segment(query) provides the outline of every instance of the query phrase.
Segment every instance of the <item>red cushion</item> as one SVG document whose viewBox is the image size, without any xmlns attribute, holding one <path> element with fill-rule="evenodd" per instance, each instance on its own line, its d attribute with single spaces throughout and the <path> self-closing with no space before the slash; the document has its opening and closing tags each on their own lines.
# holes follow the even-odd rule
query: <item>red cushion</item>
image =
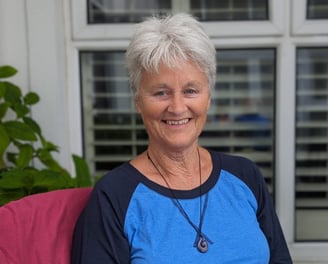
<svg viewBox="0 0 328 264">
<path fill-rule="evenodd" d="M 0 208 L 0 263 L 5 264 L 22 264 L 20 263 L 29 264 L 49 264 L 53 263 L 60 264 L 69 264 L 72 237 L 75 224 L 90 195 L 91 188 L 75 188 L 71 189 L 59 190 L 45 193 L 32 195 L 10 203 Z"/>
</svg>

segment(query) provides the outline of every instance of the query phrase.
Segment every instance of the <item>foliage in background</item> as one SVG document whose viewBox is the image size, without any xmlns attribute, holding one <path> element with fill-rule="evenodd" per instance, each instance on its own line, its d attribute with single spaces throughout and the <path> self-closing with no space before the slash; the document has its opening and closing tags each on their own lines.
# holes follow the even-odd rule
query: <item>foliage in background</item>
<svg viewBox="0 0 328 264">
<path fill-rule="evenodd" d="M 43 136 L 41 129 L 37 122 L 31 116 L 31 107 L 40 101 L 38 94 L 34 92 L 29 92 L 24 95 L 19 87 L 9 81 L 3 80 L 15 75 L 18 71 L 10 66 L 0 66 L 0 205 L 19 199 L 25 196 L 37 193 L 60 189 L 91 186 L 92 182 L 88 166 L 84 159 L 76 155 L 72 155 L 75 168 L 75 178 L 56 161 L 52 155 L 53 152 L 58 152 L 58 147 Z M 38 165 L 34 165 L 37 161 Z"/>
</svg>

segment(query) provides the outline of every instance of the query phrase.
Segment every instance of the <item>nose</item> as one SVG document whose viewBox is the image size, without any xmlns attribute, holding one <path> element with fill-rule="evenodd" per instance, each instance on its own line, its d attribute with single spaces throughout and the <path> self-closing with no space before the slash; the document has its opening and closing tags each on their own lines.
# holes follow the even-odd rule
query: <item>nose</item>
<svg viewBox="0 0 328 264">
<path fill-rule="evenodd" d="M 178 93 L 174 93 L 171 98 L 170 103 L 168 109 L 168 111 L 175 114 L 179 114 L 184 112 L 185 110 L 186 112 L 187 107 L 184 96 L 182 94 Z"/>
</svg>

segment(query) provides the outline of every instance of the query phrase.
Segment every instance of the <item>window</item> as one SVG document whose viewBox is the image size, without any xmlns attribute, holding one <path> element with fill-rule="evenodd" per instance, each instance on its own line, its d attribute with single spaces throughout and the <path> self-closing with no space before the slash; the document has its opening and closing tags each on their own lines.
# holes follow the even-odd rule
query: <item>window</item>
<svg viewBox="0 0 328 264">
<path fill-rule="evenodd" d="M 258 164 L 262 171 L 269 185 L 273 188 L 274 168 L 274 150 L 273 146 L 274 116 L 275 78 L 275 53 L 274 49 L 265 49 L 223 50 L 217 50 L 217 82 L 214 93 L 212 95 L 212 104 L 209 113 L 207 126 L 205 128 L 200 141 L 201 145 L 224 152 L 232 153 L 250 158 Z"/>
<path fill-rule="evenodd" d="M 128 80 L 124 62 L 124 51 L 106 51 L 102 52 L 81 52 L 80 57 L 81 62 L 82 90 L 83 103 L 84 149 L 87 158 L 93 175 L 101 176 L 106 172 L 125 161 L 127 161 L 141 151 L 143 145 L 147 145 L 141 141 L 146 139 L 145 132 L 139 119 L 134 110 L 134 104 L 130 93 Z M 144 139 L 140 138 L 143 135 Z"/>
<path fill-rule="evenodd" d="M 222 0 L 218 1 L 212 0 L 174 0 L 169 1 L 163 0 L 150 1 L 122 0 L 72 0 L 72 16 L 73 40 L 108 40 L 127 39 L 133 32 L 133 23 L 140 21 L 146 16 L 157 14 L 183 12 L 188 12 L 196 16 L 203 22 L 207 29 L 209 35 L 214 36 L 248 36 L 261 35 L 266 36 L 281 35 L 283 28 L 283 13 L 285 0 L 275 0 L 273 5 L 273 0 Z M 217 23 L 219 21 L 224 23 Z"/>
<path fill-rule="evenodd" d="M 328 29 L 327 25 L 328 21 L 328 1 L 324 0 L 292 0 L 292 31 L 294 35 L 311 35 L 326 34 L 328 33 Z"/>
<path fill-rule="evenodd" d="M 297 61 L 296 124 L 296 220 L 296 240 L 328 240 L 328 230 L 322 227 L 328 220 L 328 113 L 328 48 L 297 48 Z"/>
<path fill-rule="evenodd" d="M 211 0 L 190 0 L 190 8 L 189 12 L 200 19 L 202 21 L 231 21 L 264 20 L 269 20 L 268 11 L 268 1 L 264 0 L 253 0 L 249 1 L 239 0 L 223 0 L 219 1 Z"/>
<path fill-rule="evenodd" d="M 328 2 L 325 0 L 308 0 L 307 3 L 307 19 L 328 19 Z"/>
<path fill-rule="evenodd" d="M 247 1 L 241 0 L 223 0 L 219 1 L 207 0 L 181 0 L 169 1 L 165 0 L 151 1 L 111 0 L 88 0 L 88 24 L 107 23 L 127 23 L 140 22 L 146 17 L 156 14 L 158 15 L 181 11 L 190 13 L 197 17 L 202 21 L 227 21 L 250 20 L 268 20 L 268 0 L 251 0 Z"/>
<path fill-rule="evenodd" d="M 142 21 L 146 17 L 156 14 L 160 15 L 161 14 L 170 13 L 172 6 L 171 1 L 164 0 L 152 1 L 142 1 L 120 0 L 88 0 L 88 24 L 107 23 L 134 23 Z"/>
</svg>

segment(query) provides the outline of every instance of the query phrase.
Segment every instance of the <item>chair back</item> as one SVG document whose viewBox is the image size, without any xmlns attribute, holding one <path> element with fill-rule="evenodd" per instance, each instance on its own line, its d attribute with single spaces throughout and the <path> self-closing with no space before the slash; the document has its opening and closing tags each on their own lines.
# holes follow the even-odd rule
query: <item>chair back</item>
<svg viewBox="0 0 328 264">
<path fill-rule="evenodd" d="M 45 193 L 28 196 L 19 200 L 8 203 L 0 208 L 0 264 L 7 264 L 69 264 L 72 239 L 75 224 L 90 195 L 91 188 L 75 188 L 71 189 L 58 190 Z"/>
</svg>

